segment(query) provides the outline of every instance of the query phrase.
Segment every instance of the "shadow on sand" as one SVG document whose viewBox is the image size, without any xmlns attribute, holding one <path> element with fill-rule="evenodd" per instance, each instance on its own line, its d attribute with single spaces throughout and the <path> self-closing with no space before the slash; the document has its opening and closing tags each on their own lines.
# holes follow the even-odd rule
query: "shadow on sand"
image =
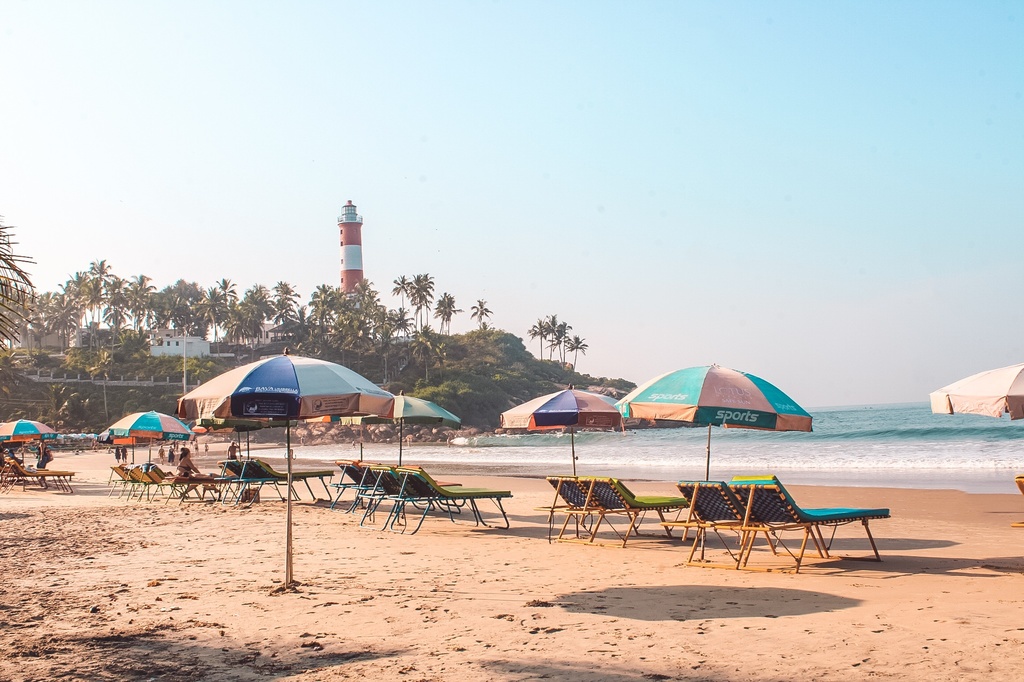
<svg viewBox="0 0 1024 682">
<path fill-rule="evenodd" d="M 757 617 L 772 618 L 834 611 L 859 606 L 861 600 L 820 592 L 787 588 L 678 585 L 680 586 L 614 587 L 599 590 L 570 593 L 563 596 L 557 604 L 568 611 L 590 613 L 648 621 L 675 621 Z"/>
</svg>

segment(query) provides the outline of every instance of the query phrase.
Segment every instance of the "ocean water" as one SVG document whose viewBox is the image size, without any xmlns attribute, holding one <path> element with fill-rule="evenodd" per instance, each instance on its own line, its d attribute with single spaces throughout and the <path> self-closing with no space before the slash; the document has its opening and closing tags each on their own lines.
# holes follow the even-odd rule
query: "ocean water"
<svg viewBox="0 0 1024 682">
<path fill-rule="evenodd" d="M 1024 422 L 970 415 L 934 415 L 927 404 L 902 404 L 812 410 L 814 431 L 810 433 L 780 433 L 715 427 L 711 431 L 711 478 L 718 480 L 741 474 L 775 473 L 785 482 L 798 484 L 956 489 L 971 492 L 1017 492 L 1013 476 L 1024 473 Z M 704 479 L 708 428 L 649 429 L 621 432 L 584 432 L 575 435 L 578 473 L 652 480 Z M 495 435 L 458 439 L 449 446 L 442 444 L 416 444 L 405 448 L 402 462 L 421 464 L 443 473 L 463 472 L 539 476 L 572 472 L 569 434 L 539 433 L 520 435 Z M 327 461 L 359 457 L 358 445 L 306 446 L 295 452 L 300 457 Z M 368 461 L 397 462 L 397 445 L 364 445 L 363 454 Z"/>
</svg>

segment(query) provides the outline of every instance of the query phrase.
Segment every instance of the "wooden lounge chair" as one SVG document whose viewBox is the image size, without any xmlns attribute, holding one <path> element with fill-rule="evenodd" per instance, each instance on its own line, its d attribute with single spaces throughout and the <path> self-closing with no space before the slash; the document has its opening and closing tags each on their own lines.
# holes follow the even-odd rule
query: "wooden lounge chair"
<svg viewBox="0 0 1024 682">
<path fill-rule="evenodd" d="M 454 523 L 454 515 L 460 512 L 463 507 L 468 505 L 477 525 L 487 526 L 477 504 L 478 500 L 490 500 L 497 508 L 501 514 L 507 530 L 509 526 L 509 520 L 501 501 L 512 496 L 512 492 L 481 488 L 474 488 L 462 486 L 443 486 L 436 482 L 429 474 L 419 467 L 400 467 L 395 471 L 400 475 L 402 487 L 395 505 L 401 507 L 393 514 L 392 525 L 398 522 L 398 514 L 403 514 L 407 504 L 412 503 L 423 510 L 413 534 L 418 530 L 429 511 L 436 509 L 446 512 Z"/>
<path fill-rule="evenodd" d="M 875 561 L 882 561 L 869 527 L 869 520 L 890 518 L 889 509 L 831 508 L 801 509 L 778 479 L 773 476 L 735 477 L 729 484 L 736 496 L 744 501 L 746 509 L 742 529 L 745 535 L 741 543 L 741 568 L 747 567 L 757 533 L 768 533 L 774 540 L 772 550 L 780 546 L 794 559 L 798 572 L 805 553 L 808 540 L 812 541 L 822 558 L 830 558 L 829 551 L 838 527 L 849 523 L 860 522 L 864 528 L 873 551 Z M 781 533 L 791 530 L 803 532 L 799 549 L 793 552 L 781 540 Z M 831 535 L 826 542 L 821 527 L 831 527 Z"/>
<path fill-rule="evenodd" d="M 577 476 L 550 476 L 545 479 L 554 488 L 555 494 L 551 507 L 541 509 L 548 512 L 548 541 L 552 541 L 555 518 L 557 514 L 565 514 L 565 519 L 555 540 L 566 540 L 565 534 L 570 522 L 574 522 L 575 530 L 574 540 L 588 540 L 591 536 L 591 529 L 593 525 L 593 514 L 600 512 L 600 505 L 591 499 L 589 488 L 583 486 Z M 581 536 L 581 528 L 586 535 Z"/>
<path fill-rule="evenodd" d="M 736 532 L 740 540 L 744 537 L 741 529 L 745 516 L 745 507 L 725 482 L 717 481 L 678 481 L 677 486 L 682 495 L 689 499 L 690 503 L 685 519 L 661 523 L 667 527 L 680 527 L 688 531 L 694 528 L 695 536 L 686 564 L 692 566 L 739 569 L 741 541 L 734 552 L 728 540 L 722 536 L 720 531 L 727 530 Z M 728 564 L 704 560 L 708 530 L 721 540 L 731 560 Z M 700 559 L 694 560 L 698 547 L 701 549 Z"/>
<path fill-rule="evenodd" d="M 35 481 L 44 489 L 48 488 L 49 481 L 53 483 L 58 490 L 69 493 L 74 492 L 70 482 L 76 472 L 43 469 L 29 471 L 18 461 L 10 457 L 5 457 L 6 464 L 4 468 L 6 483 L 4 489 L 7 490 L 20 483 L 24 491 L 29 481 Z"/>
<path fill-rule="evenodd" d="M 689 506 L 689 501 L 686 497 L 666 496 L 636 496 L 618 478 L 602 477 L 579 477 L 579 484 L 588 491 L 589 504 L 596 507 L 594 513 L 596 520 L 590 535 L 590 542 L 593 542 L 603 522 L 607 519 L 609 527 L 622 539 L 622 548 L 626 545 L 633 532 L 639 533 L 639 524 L 648 512 L 655 512 L 661 522 L 666 522 L 665 513 L 678 513 Z M 612 525 L 611 517 L 624 515 L 629 523 L 625 531 L 621 532 Z M 670 526 L 662 525 L 667 537 L 672 537 L 672 530 Z"/>
<path fill-rule="evenodd" d="M 1024 494 L 1024 475 L 1020 475 L 1015 477 L 1015 482 L 1019 490 Z M 1011 527 L 1018 528 L 1024 528 L 1024 520 L 1019 522 L 1015 522 L 1011 524 Z"/>
</svg>

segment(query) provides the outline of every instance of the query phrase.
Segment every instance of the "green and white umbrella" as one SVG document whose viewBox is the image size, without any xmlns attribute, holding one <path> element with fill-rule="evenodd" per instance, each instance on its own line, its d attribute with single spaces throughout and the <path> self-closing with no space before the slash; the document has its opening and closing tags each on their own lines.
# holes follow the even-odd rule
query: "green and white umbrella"
<svg viewBox="0 0 1024 682">
<path fill-rule="evenodd" d="M 625 418 L 675 421 L 708 427 L 706 478 L 710 475 L 711 426 L 780 431 L 812 431 L 812 416 L 774 385 L 755 375 L 714 365 L 677 370 L 657 377 L 639 386 L 615 404 Z"/>
</svg>

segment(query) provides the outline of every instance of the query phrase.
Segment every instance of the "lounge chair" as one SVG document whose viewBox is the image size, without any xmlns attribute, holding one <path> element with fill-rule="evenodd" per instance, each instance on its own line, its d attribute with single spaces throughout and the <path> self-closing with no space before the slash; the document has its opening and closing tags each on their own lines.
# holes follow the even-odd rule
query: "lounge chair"
<svg viewBox="0 0 1024 682">
<path fill-rule="evenodd" d="M 375 521 L 376 512 L 381 504 L 386 501 L 393 502 L 392 507 L 381 528 L 382 530 L 390 527 L 392 523 L 392 518 L 398 510 L 403 493 L 401 476 L 394 466 L 374 464 L 367 467 L 367 481 L 368 485 L 358 490 L 353 509 L 360 503 L 364 503 L 364 512 L 359 524 L 361 528 Z"/>
<path fill-rule="evenodd" d="M 873 551 L 875 561 L 882 561 L 869 527 L 869 520 L 890 518 L 890 509 L 829 508 L 801 509 L 778 479 L 773 476 L 750 476 L 746 477 L 736 477 L 730 482 L 730 486 L 739 499 L 744 502 L 746 510 L 742 528 L 745 536 L 741 544 L 741 568 L 747 567 L 757 533 L 769 533 L 773 553 L 779 545 L 795 560 L 797 573 L 805 553 L 807 542 L 811 540 L 822 558 L 830 558 L 829 550 L 839 526 L 859 522 L 863 525 Z M 781 542 L 781 533 L 791 530 L 803 531 L 800 547 L 795 553 Z M 822 533 L 822 527 L 831 527 L 831 537 L 826 541 Z"/>
<path fill-rule="evenodd" d="M 740 564 L 740 552 L 744 536 L 742 529 L 745 513 L 745 507 L 726 483 L 719 481 L 678 481 L 677 487 L 682 495 L 691 501 L 685 519 L 673 521 L 663 521 L 661 525 L 671 528 L 683 528 L 687 533 L 691 529 L 695 530 L 695 536 L 686 564 L 692 566 L 738 569 Z M 705 560 L 706 539 L 709 530 L 721 540 L 731 560 L 728 564 Z M 734 531 L 739 534 L 740 546 L 733 550 L 728 540 L 721 535 L 722 530 Z M 699 546 L 701 552 L 699 561 L 694 559 Z"/>
<path fill-rule="evenodd" d="M 678 512 L 688 506 L 688 500 L 681 497 L 655 496 L 636 496 L 619 479 L 604 477 L 577 477 L 556 476 L 546 478 L 555 489 L 556 498 L 549 510 L 549 541 L 553 532 L 554 516 L 563 512 L 566 516 L 556 540 L 566 541 L 565 533 L 570 521 L 576 521 L 575 536 L 572 540 L 593 544 L 603 523 L 607 520 L 609 526 L 622 541 L 620 546 L 624 547 L 646 513 L 655 512 L 661 521 L 665 521 L 665 512 Z M 624 515 L 628 521 L 628 526 L 623 532 L 614 526 L 610 516 Z M 666 534 L 671 538 L 671 528 L 664 527 Z"/>
<path fill-rule="evenodd" d="M 42 469 L 30 472 L 20 462 L 10 457 L 5 457 L 6 464 L 3 469 L 4 483 L 2 489 L 5 491 L 20 483 L 24 491 L 29 481 L 35 481 L 44 489 L 48 489 L 48 483 L 53 482 L 56 488 L 62 492 L 73 493 L 74 491 L 71 485 L 71 480 L 76 472 Z"/>
<path fill-rule="evenodd" d="M 292 479 L 293 483 L 299 481 L 305 484 L 314 502 L 318 499 L 309 484 L 310 479 L 316 479 L 320 481 L 327 495 L 327 499 L 331 499 L 331 492 L 325 479 L 331 479 L 334 475 L 334 470 L 309 470 L 297 471 L 293 470 L 292 475 Z M 254 459 L 250 461 L 260 467 L 266 472 L 268 476 L 274 478 L 283 483 L 287 483 L 287 473 L 277 471 L 267 463 L 259 459 Z M 293 490 L 294 499 L 300 499 L 296 492 Z"/>
<path fill-rule="evenodd" d="M 1016 485 L 1023 495 L 1024 493 L 1024 475 L 1020 475 L 1015 478 Z M 1011 524 L 1011 527 L 1018 528 L 1024 528 L 1024 520 L 1019 522 L 1015 522 Z"/>
<path fill-rule="evenodd" d="M 578 477 L 574 476 L 552 476 L 545 478 L 554 489 L 555 493 L 554 499 L 550 507 L 540 509 L 548 512 L 548 541 L 552 540 L 554 524 L 556 514 L 563 513 L 566 517 L 555 540 L 563 540 L 570 521 L 575 523 L 575 540 L 585 540 L 591 536 L 591 529 L 593 525 L 593 514 L 600 512 L 600 505 L 595 501 L 591 501 L 590 490 L 582 485 Z M 586 536 L 581 537 L 580 529 L 586 531 Z"/>
<path fill-rule="evenodd" d="M 588 491 L 591 506 L 596 503 L 596 520 L 591 533 L 590 542 L 593 542 L 604 520 L 608 520 L 609 527 L 622 539 L 622 548 L 626 545 L 633 531 L 639 532 L 639 525 L 646 514 L 651 511 L 657 514 L 661 522 L 666 522 L 665 513 L 678 513 L 689 506 L 689 501 L 686 497 L 668 496 L 636 496 L 618 478 L 602 477 L 579 477 L 579 484 Z M 621 532 L 613 526 L 609 516 L 624 515 L 628 520 L 629 524 L 625 532 Z M 668 526 L 662 526 L 667 536 L 672 538 L 672 529 Z"/>
<path fill-rule="evenodd" d="M 217 463 L 222 467 L 219 477 L 222 481 L 221 503 L 228 504 L 250 506 L 259 499 L 259 493 L 265 485 L 271 485 L 281 500 L 285 500 L 278 486 L 282 484 L 277 478 L 270 475 L 261 467 L 255 464 L 253 460 L 225 460 Z"/>
<path fill-rule="evenodd" d="M 505 528 L 509 528 L 509 520 L 501 501 L 512 496 L 512 492 L 491 489 L 460 486 L 443 486 L 433 479 L 429 474 L 419 467 L 399 467 L 396 471 L 401 478 L 402 486 L 396 501 L 396 510 L 392 515 L 392 526 L 399 522 L 399 517 L 404 515 L 406 505 L 410 503 L 423 510 L 418 523 L 412 533 L 418 530 L 429 511 L 437 509 L 446 513 L 454 523 L 454 514 L 460 513 L 462 508 L 468 505 L 477 525 L 487 526 L 477 504 L 478 500 L 489 500 L 497 507 L 505 523 Z"/>
<path fill-rule="evenodd" d="M 354 509 L 359 496 L 359 492 L 372 489 L 374 481 L 369 469 L 369 464 L 356 460 L 341 460 L 336 462 L 341 471 L 341 479 L 337 482 L 331 483 L 330 487 L 335 488 L 337 492 L 329 508 L 334 509 L 338 504 L 346 491 L 353 490 L 355 494 L 353 504 L 349 508 L 349 512 Z"/>
</svg>

